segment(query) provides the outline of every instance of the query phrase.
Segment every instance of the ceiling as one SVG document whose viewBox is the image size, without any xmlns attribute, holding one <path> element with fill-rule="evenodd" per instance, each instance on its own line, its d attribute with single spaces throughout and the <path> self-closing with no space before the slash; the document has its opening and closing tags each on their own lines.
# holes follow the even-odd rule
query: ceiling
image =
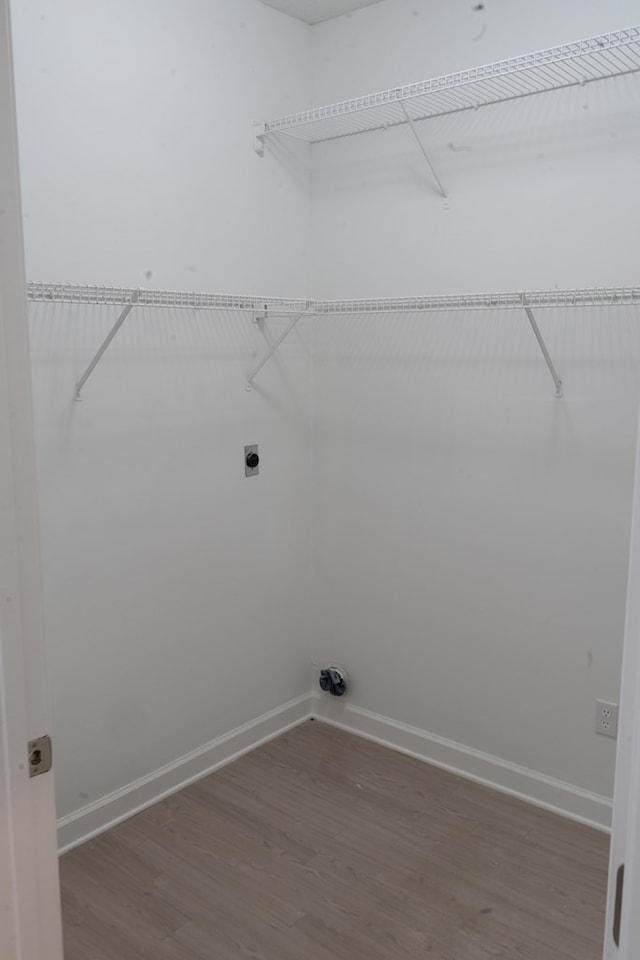
<svg viewBox="0 0 640 960">
<path fill-rule="evenodd" d="M 267 5 L 308 23 L 313 24 L 339 16 L 360 8 L 379 2 L 379 0 L 261 0 Z"/>
</svg>

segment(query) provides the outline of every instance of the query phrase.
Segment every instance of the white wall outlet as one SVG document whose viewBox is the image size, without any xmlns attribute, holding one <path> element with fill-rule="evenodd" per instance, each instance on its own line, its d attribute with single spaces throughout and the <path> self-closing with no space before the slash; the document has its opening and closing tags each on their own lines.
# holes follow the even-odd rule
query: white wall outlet
<svg viewBox="0 0 640 960">
<path fill-rule="evenodd" d="M 618 705 L 614 703 L 598 700 L 596 702 L 596 716 L 595 733 L 612 738 L 617 738 L 618 718 Z"/>
</svg>

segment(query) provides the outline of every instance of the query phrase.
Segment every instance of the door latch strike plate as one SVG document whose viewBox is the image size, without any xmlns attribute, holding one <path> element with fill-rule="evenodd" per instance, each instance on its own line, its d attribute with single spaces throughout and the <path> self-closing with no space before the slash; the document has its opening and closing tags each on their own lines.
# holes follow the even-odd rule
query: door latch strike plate
<svg viewBox="0 0 640 960">
<path fill-rule="evenodd" d="M 52 744 L 51 737 L 47 735 L 28 742 L 28 752 L 29 774 L 31 778 L 48 772 L 52 769 Z"/>
</svg>

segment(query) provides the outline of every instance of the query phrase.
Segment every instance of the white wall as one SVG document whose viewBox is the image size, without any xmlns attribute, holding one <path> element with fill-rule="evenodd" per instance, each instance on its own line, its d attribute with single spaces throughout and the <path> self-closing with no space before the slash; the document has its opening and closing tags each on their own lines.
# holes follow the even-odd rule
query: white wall
<svg viewBox="0 0 640 960">
<path fill-rule="evenodd" d="M 624 604 L 640 346 L 631 312 L 541 315 L 540 320 L 567 387 L 559 402 L 522 316 L 323 319 L 317 323 L 313 372 L 304 325 L 260 378 L 258 390 L 245 394 L 242 379 L 265 339 L 247 317 L 135 310 L 88 386 L 83 404 L 71 402 L 73 385 L 117 311 L 43 306 L 33 310 L 33 344 L 48 634 L 51 652 L 60 813 L 66 815 L 308 689 L 307 661 L 338 657 L 355 676 L 350 703 L 596 793 L 611 794 L 614 744 L 593 735 L 593 699 L 617 697 Z M 251 120 L 302 108 L 313 97 L 318 104 L 633 22 L 632 5 L 487 3 L 481 16 L 465 4 L 390 1 L 310 29 L 251 0 L 58 3 L 16 3 L 16 46 L 29 276 L 47 279 L 289 295 L 363 296 L 633 281 L 639 157 L 635 78 L 423 125 L 451 198 L 439 199 L 406 128 L 313 148 L 313 209 L 306 149 L 272 144 L 263 161 L 252 152 Z M 242 475 L 242 446 L 258 441 L 264 458 L 261 477 L 247 482 Z M 308 590 L 311 522 L 315 539 L 313 604 Z M 315 451 L 311 459 L 311 399 L 315 406 Z"/>
<path fill-rule="evenodd" d="M 633 311 L 545 312 L 538 317 L 566 386 L 564 400 L 553 399 L 553 386 L 524 314 L 323 319 L 317 326 L 316 409 L 315 624 L 314 661 L 337 657 L 354 676 L 351 704 L 594 793 L 612 796 L 615 744 L 593 734 L 595 698 L 617 700 L 624 615 L 640 355 L 636 316 Z M 636 187 L 640 155 L 636 77 L 420 125 L 450 195 L 447 205 L 431 187 L 428 171 L 406 127 L 314 147 L 313 210 L 317 296 L 401 295 L 637 282 L 636 231 L 640 206 Z M 469 3 L 390 0 L 313 29 L 314 103 L 330 102 L 637 22 L 637 4 L 488 2 L 480 13 Z"/>
<path fill-rule="evenodd" d="M 83 403 L 73 403 L 73 386 L 119 311 L 40 304 L 32 306 L 32 343 L 46 608 L 60 816 L 68 815 L 308 690 L 305 644 L 309 545 L 309 360 L 300 334 L 293 335 L 247 393 L 245 374 L 285 323 L 274 318 L 263 332 L 246 315 L 135 309 L 86 387 Z M 251 0 L 80 3 L 60 1 L 15 4 L 15 38 L 29 278 L 235 292 L 295 293 L 309 289 L 307 234 L 310 189 L 304 164 L 287 169 L 281 158 L 258 159 L 252 149 L 252 119 L 288 109 L 291 95 L 306 99 L 308 28 Z M 261 475 L 244 479 L 243 446 L 258 442 L 262 456 Z"/>
<path fill-rule="evenodd" d="M 154 287 L 296 296 L 308 293 L 308 168 L 296 150 L 259 160 L 252 148 L 252 122 L 308 102 L 308 59 L 310 28 L 253 0 L 146 0 L 85 3 L 81 0 L 15 0 L 14 22 L 27 260 L 30 278 Z"/>
<path fill-rule="evenodd" d="M 419 128 L 450 198 L 446 203 L 438 193 L 410 129 L 405 126 L 314 147 L 313 222 L 315 295 L 320 297 L 381 296 L 586 284 L 629 283 L 637 263 L 632 238 L 640 204 L 635 190 L 640 152 L 638 133 L 638 75 L 421 123 Z M 527 3 L 523 0 L 489 0 L 478 13 L 472 0 L 390 0 L 313 28 L 314 103 L 318 105 L 485 63 L 636 23 L 640 17 L 635 0 Z"/>
</svg>

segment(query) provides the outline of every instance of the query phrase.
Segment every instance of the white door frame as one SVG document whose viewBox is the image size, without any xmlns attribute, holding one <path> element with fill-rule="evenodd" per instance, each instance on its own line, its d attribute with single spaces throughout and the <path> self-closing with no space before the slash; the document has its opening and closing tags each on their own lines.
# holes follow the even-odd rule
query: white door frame
<svg viewBox="0 0 640 960">
<path fill-rule="evenodd" d="M 616 767 L 604 954 L 605 960 L 636 960 L 640 955 L 640 828 L 640 423 L 639 425 L 635 472 L 624 648 L 621 682 L 619 726 Z M 619 934 L 619 947 L 615 944 L 613 935 L 615 916 L 618 870 L 624 864 L 624 882 L 622 888 L 622 907 Z"/>
<path fill-rule="evenodd" d="M 0 0 L 0 955 L 3 960 L 62 960 L 62 947 L 53 778 L 52 772 L 30 779 L 27 760 L 27 741 L 50 732 L 50 714 L 45 664 L 33 428 L 17 142 L 8 0 Z"/>
</svg>

